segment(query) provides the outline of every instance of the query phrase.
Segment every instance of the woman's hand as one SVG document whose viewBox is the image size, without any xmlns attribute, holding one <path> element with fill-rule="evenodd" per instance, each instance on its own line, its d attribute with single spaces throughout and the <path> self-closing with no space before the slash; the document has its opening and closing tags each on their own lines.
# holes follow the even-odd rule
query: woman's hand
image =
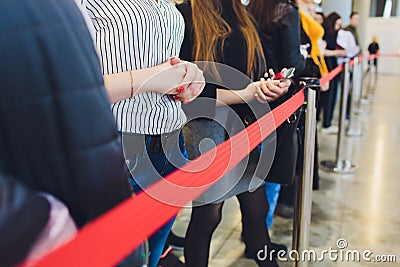
<svg viewBox="0 0 400 267">
<path fill-rule="evenodd" d="M 134 95 L 146 92 L 156 92 L 162 94 L 177 94 L 181 84 L 186 74 L 186 68 L 185 64 L 182 64 L 179 58 L 174 57 L 169 60 L 159 65 L 158 65 L 151 68 L 132 71 L 133 75 L 133 88 L 137 89 Z"/>
<path fill-rule="evenodd" d="M 272 80 L 269 78 L 266 80 L 262 77 L 259 82 L 256 83 L 257 87 L 257 91 L 255 96 L 257 100 L 264 103 L 268 102 L 272 102 L 275 101 L 287 93 L 289 88 L 291 84 L 291 80 L 287 78 L 282 79 L 278 80 Z M 268 73 L 264 73 L 266 77 L 274 77 L 276 75 L 275 74 L 271 68 Z M 282 69 L 283 72 L 286 69 Z"/>
<path fill-rule="evenodd" d="M 286 94 L 291 83 L 290 79 L 275 80 L 267 79 L 261 78 L 260 81 L 253 82 L 248 85 L 244 89 L 238 90 L 217 89 L 217 106 L 238 104 L 247 103 L 256 100 L 263 103 L 271 102 L 276 100 L 280 97 Z"/>
<path fill-rule="evenodd" d="M 203 75 L 203 72 L 199 69 L 197 65 L 193 63 L 185 61 L 181 61 L 180 64 L 185 66 L 186 73 L 177 90 L 177 94 L 175 94 L 175 99 L 178 101 L 183 101 L 185 104 L 190 102 L 196 98 L 200 94 L 204 88 L 205 84 L 205 79 Z"/>
<path fill-rule="evenodd" d="M 289 79 L 278 80 L 274 80 L 261 78 L 259 82 L 256 82 L 257 86 L 257 91 L 255 95 L 255 98 L 259 101 L 263 103 L 276 101 L 278 99 L 287 93 L 291 82 Z"/>
<path fill-rule="evenodd" d="M 163 94 L 167 94 L 174 95 L 175 100 L 187 103 L 195 99 L 202 91 L 205 85 L 205 79 L 202 72 L 196 64 L 187 61 L 183 61 L 178 58 L 171 58 L 171 60 L 156 66 L 156 73 L 143 84 L 143 91 L 154 91 Z"/>
<path fill-rule="evenodd" d="M 104 81 L 107 92 L 112 103 L 127 99 L 136 95 L 146 92 L 156 92 L 162 94 L 171 94 L 175 95 L 180 93 L 184 89 L 181 85 L 188 73 L 192 73 L 194 68 L 195 67 L 188 68 L 188 64 L 175 57 L 173 57 L 168 61 L 156 66 L 149 68 L 133 70 L 117 73 L 104 75 Z M 195 94 L 196 96 L 201 87 L 197 83 L 198 87 L 194 87 Z M 193 88 L 190 88 L 189 92 L 191 92 Z"/>
</svg>

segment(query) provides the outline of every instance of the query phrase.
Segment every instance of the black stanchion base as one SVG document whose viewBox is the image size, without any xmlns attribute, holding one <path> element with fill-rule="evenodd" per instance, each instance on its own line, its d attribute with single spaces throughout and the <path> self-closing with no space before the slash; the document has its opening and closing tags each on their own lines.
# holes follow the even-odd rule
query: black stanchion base
<svg viewBox="0 0 400 267">
<path fill-rule="evenodd" d="M 320 168 L 325 171 L 340 174 L 352 174 L 356 172 L 356 165 L 349 160 L 345 160 L 341 162 L 330 160 L 320 161 Z"/>
</svg>

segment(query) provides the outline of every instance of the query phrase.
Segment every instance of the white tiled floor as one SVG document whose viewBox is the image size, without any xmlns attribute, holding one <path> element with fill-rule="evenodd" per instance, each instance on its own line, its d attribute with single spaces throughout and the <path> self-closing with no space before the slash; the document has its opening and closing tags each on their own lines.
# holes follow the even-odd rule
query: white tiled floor
<svg viewBox="0 0 400 267">
<path fill-rule="evenodd" d="M 345 238 L 349 244 L 348 249 L 371 250 L 375 255 L 379 254 L 396 255 L 398 263 L 335 262 L 328 260 L 321 262 L 310 263 L 309 266 L 327 267 L 340 266 L 368 266 L 372 267 L 389 266 L 400 266 L 400 142 L 400 76 L 380 76 L 377 84 L 375 96 L 371 106 L 371 113 L 367 116 L 356 116 L 357 121 L 361 124 L 363 136 L 358 138 L 347 137 L 345 141 L 346 147 L 346 158 L 354 161 L 357 165 L 357 174 L 350 176 L 338 176 L 320 171 L 321 182 L 319 191 L 313 191 L 313 201 L 312 222 L 310 234 L 310 248 L 319 251 L 331 248 L 336 249 L 336 243 L 339 238 Z M 211 252 L 210 267 L 248 267 L 257 266 L 253 261 L 242 258 L 244 246 L 240 240 L 241 226 L 241 217 L 237 202 L 235 198 L 226 202 L 223 213 L 223 221 L 215 232 L 211 246 Z M 276 217 L 271 233 L 272 240 L 277 243 L 282 243 L 291 247 L 292 221 Z M 336 135 L 320 135 L 320 159 L 335 159 Z M 180 235 L 184 235 L 190 214 L 189 208 L 179 214 L 177 222 L 174 226 L 174 231 Z M 280 266 L 289 267 L 290 263 L 280 263 Z"/>
</svg>

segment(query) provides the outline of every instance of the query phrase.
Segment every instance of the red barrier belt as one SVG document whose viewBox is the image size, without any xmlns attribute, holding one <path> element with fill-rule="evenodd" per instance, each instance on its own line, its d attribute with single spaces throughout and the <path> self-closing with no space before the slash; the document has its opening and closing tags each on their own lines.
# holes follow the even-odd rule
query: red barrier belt
<svg viewBox="0 0 400 267">
<path fill-rule="evenodd" d="M 248 127 L 220 145 L 204 154 L 199 158 L 189 163 L 164 179 L 152 185 L 149 189 L 122 203 L 102 216 L 82 228 L 74 239 L 62 247 L 45 256 L 36 266 L 48 267 L 61 266 L 87 266 L 106 267 L 113 266 L 118 263 L 158 229 L 177 214 L 180 208 L 199 196 L 221 177 L 228 172 L 301 106 L 304 101 L 304 91 L 302 90 L 287 101 Z M 154 194 L 159 194 L 159 192 L 166 192 L 162 199 L 167 202 L 172 201 L 178 206 L 172 206 L 159 201 L 150 196 Z M 210 166 L 202 171 L 194 172 L 185 171 L 193 168 L 197 170 L 210 162 Z"/>
<path fill-rule="evenodd" d="M 326 75 L 320 79 L 320 84 L 323 85 L 329 82 L 340 73 L 343 69 L 342 65 L 340 65 L 331 71 Z M 363 56 L 359 56 L 358 58 L 359 62 L 363 61 L 364 60 L 369 60 L 377 58 L 382 58 L 382 57 L 386 58 L 390 57 L 391 58 L 396 57 L 400 57 L 400 54 L 378 54 L 380 55 L 375 54 L 373 55 Z M 351 60 L 350 63 L 351 66 L 355 65 L 354 64 L 354 60 Z"/>
<path fill-rule="evenodd" d="M 342 65 L 340 65 L 338 66 L 326 75 L 320 79 L 320 84 L 323 85 L 330 82 L 333 78 L 337 76 L 343 69 Z"/>
<path fill-rule="evenodd" d="M 383 58 L 381 57 L 388 58 L 388 57 L 393 58 L 400 57 L 400 54 L 390 54 L 389 53 L 385 54 L 373 55 L 369 56 L 369 59 L 378 58 Z"/>
<path fill-rule="evenodd" d="M 56 266 L 88 266 L 105 267 L 112 266 L 118 263 L 158 229 L 176 215 L 180 208 L 199 196 L 215 183 L 219 178 L 228 172 L 262 141 L 269 135 L 304 103 L 304 91 L 302 90 L 290 99 L 230 139 L 204 154 L 199 158 L 189 163 L 164 179 L 151 186 L 147 191 L 127 200 L 81 229 L 76 237 L 65 245 L 45 256 L 35 266 L 51 267 Z M 321 84 L 327 83 L 342 71 L 341 65 L 319 80 Z M 176 204 L 178 206 L 172 206 L 159 201 L 150 196 L 159 194 L 161 192 L 168 192 L 162 199 L 167 202 Z M 400 57 L 399 54 L 368 55 L 367 59 L 378 57 Z M 194 173 L 185 171 L 192 169 L 205 169 Z M 201 168 L 209 163 L 209 168 Z"/>
</svg>

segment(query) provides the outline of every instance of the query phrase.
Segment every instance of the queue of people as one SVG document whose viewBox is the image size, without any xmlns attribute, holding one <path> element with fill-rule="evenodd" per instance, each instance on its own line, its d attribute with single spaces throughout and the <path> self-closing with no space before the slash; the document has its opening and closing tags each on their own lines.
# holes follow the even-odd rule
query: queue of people
<svg viewBox="0 0 400 267">
<path fill-rule="evenodd" d="M 145 190 L 154 183 L 227 139 L 288 99 L 300 89 L 298 81 L 304 76 L 321 78 L 338 65 L 338 58 L 353 56 L 354 47 L 340 47 L 341 20 L 339 14 L 333 13 L 326 18 L 321 14 L 322 25 L 316 21 L 313 0 L 250 0 L 245 5 L 239 0 L 197 0 L 183 1 L 161 0 L 135 0 L 127 1 L 93 0 L 61 1 L 38 0 L 34 3 L 22 0 L 0 2 L 0 9 L 5 11 L 0 28 L 0 50 L 5 51 L 1 66 L 0 126 L 0 266 L 12 266 L 27 260 L 33 262 L 72 238 L 81 227 L 135 194 Z M 265 165 L 272 167 L 280 165 L 270 157 L 271 139 L 263 142 L 235 169 L 223 177 L 205 193 L 193 201 L 191 217 L 184 241 L 185 263 L 180 262 L 169 249 L 173 218 L 149 238 L 148 267 L 171 266 L 208 267 L 211 238 L 221 219 L 224 200 L 237 196 L 242 214 L 242 239 L 246 247 L 244 256 L 253 260 L 260 266 L 279 266 L 275 258 L 261 260 L 256 253 L 265 247 L 279 251 L 287 247 L 272 242 L 268 230 L 272 224 L 276 206 L 290 218 L 294 199 L 294 185 L 281 186 L 279 182 L 269 182 Z M 338 81 L 333 80 L 328 87 L 322 88 L 321 107 L 324 128 L 331 128 Z M 289 162 L 295 171 L 290 180 L 301 174 L 302 148 L 299 144 L 297 161 Z M 133 250 L 118 266 L 142 266 Z M 274 80 L 274 74 L 294 66 L 294 76 Z M 314 189 L 318 189 L 318 164 L 314 164 Z M 299 116 L 298 127 L 304 136 L 304 117 Z M 355 24 L 349 30 L 359 46 Z M 274 142 L 282 138 L 278 129 Z M 377 53 L 376 44 L 370 53 Z"/>
</svg>

